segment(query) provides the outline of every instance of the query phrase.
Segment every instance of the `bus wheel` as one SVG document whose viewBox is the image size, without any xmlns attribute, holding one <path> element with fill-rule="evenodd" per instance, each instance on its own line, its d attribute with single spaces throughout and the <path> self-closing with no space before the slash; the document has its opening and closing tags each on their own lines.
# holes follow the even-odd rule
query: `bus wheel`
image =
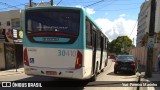
<svg viewBox="0 0 160 90">
<path fill-rule="evenodd" d="M 104 72 L 105 67 L 104 69 L 103 67 L 102 72 Z"/>
<path fill-rule="evenodd" d="M 96 65 L 95 75 L 91 78 L 91 82 L 92 82 L 96 81 L 98 73 L 98 62 Z"/>
<path fill-rule="evenodd" d="M 105 62 L 105 66 L 106 68 L 108 61 L 108 57 L 107 60 Z"/>
</svg>

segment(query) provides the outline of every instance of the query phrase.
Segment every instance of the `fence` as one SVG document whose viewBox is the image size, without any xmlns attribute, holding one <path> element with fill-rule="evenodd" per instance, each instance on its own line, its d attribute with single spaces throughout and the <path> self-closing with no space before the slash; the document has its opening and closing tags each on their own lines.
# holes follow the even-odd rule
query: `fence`
<svg viewBox="0 0 160 90">
<path fill-rule="evenodd" d="M 138 59 L 136 60 L 140 60 L 140 64 L 144 66 L 146 66 L 147 56 L 147 47 L 137 47 L 135 48 L 134 48 L 130 50 L 129 54 L 133 55 Z M 156 46 L 157 47 L 153 49 L 153 68 L 156 72 L 157 70 L 158 65 L 157 67 L 158 60 L 157 55 L 158 55 L 158 51 L 160 51 L 160 43 L 157 43 Z"/>
</svg>

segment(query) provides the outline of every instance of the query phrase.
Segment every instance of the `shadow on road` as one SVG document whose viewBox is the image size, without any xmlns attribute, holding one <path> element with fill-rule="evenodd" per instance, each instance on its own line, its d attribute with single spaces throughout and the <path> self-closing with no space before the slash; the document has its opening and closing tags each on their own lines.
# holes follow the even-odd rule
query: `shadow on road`
<svg viewBox="0 0 160 90">
<path fill-rule="evenodd" d="M 49 87 L 35 88 L 19 88 L 13 87 L 15 88 L 0 88 L 0 90 L 83 90 L 83 88 L 79 87 Z"/>
<path fill-rule="evenodd" d="M 131 76 L 134 75 L 129 72 L 119 72 L 116 74 L 113 72 L 108 73 L 107 75 L 120 76 Z"/>
<path fill-rule="evenodd" d="M 15 81 L 15 82 L 30 83 L 41 83 L 42 85 L 42 87 L 52 88 L 50 89 L 54 90 L 58 90 L 56 89 L 61 90 L 83 90 L 85 86 L 90 82 L 86 80 L 86 81 L 79 80 L 65 79 L 62 78 L 58 79 L 60 78 L 56 78 L 41 76 L 36 76 L 34 77 L 30 77 L 22 79 Z M 43 89 L 44 90 L 44 88 L 40 88 L 42 89 L 37 89 L 39 90 Z M 35 88 L 33 89 L 35 90 Z M 24 88 L 23 90 L 25 90 Z M 32 90 L 31 88 L 30 90 Z"/>
<path fill-rule="evenodd" d="M 34 77 L 30 77 L 22 79 L 21 79 L 14 82 L 31 83 L 42 83 L 42 87 L 49 87 L 53 89 L 51 90 L 58 90 L 56 89 L 61 90 L 83 90 L 85 86 L 86 87 L 113 87 L 117 86 L 121 87 L 122 86 L 122 82 L 106 81 L 101 81 L 89 82 L 89 80 L 75 80 L 71 79 L 55 78 L 40 76 L 36 76 Z M 42 89 L 37 89 L 40 90 Z"/>
</svg>

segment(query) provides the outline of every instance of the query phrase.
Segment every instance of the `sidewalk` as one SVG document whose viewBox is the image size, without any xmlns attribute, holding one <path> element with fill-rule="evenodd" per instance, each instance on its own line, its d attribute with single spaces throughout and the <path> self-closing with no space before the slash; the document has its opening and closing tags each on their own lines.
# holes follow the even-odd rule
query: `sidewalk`
<svg viewBox="0 0 160 90">
<path fill-rule="evenodd" d="M 145 74 L 145 70 L 144 66 L 141 70 L 141 77 L 140 81 L 143 82 L 151 82 L 158 85 L 158 84 L 160 82 L 160 76 L 160 71 L 158 72 L 152 72 L 152 77 L 150 78 L 144 78 Z M 160 90 L 160 87 L 140 87 L 140 89 L 138 90 Z M 153 82 L 155 81 L 157 82 Z M 159 81 L 159 82 L 158 82 L 157 81 Z"/>
<path fill-rule="evenodd" d="M 16 74 L 24 73 L 24 68 L 18 68 L 16 73 L 16 69 L 12 69 L 1 71 L 0 72 L 0 77 L 4 76 L 8 76 Z"/>
</svg>

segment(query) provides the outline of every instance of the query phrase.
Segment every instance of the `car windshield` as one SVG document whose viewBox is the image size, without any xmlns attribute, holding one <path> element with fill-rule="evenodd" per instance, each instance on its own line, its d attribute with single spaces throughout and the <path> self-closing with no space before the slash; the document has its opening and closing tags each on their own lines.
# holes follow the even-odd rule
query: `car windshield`
<svg viewBox="0 0 160 90">
<path fill-rule="evenodd" d="M 119 56 L 117 57 L 118 61 L 128 60 L 129 61 L 133 61 L 134 59 L 134 57 L 132 56 Z"/>
</svg>

